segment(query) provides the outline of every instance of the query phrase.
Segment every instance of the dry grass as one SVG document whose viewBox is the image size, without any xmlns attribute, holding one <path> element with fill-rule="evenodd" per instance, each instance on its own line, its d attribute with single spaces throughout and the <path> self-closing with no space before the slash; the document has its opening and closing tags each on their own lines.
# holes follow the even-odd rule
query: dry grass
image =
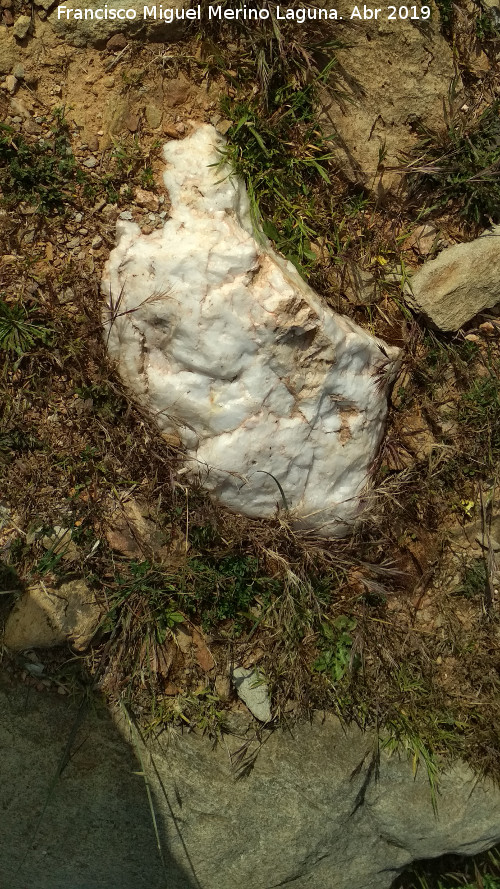
<svg viewBox="0 0 500 889">
<path fill-rule="evenodd" d="M 494 379 L 499 339 L 478 330 L 478 343 L 429 335 L 407 312 L 399 286 L 386 272 L 421 260 L 404 243 L 415 222 L 412 207 L 378 206 L 330 172 L 333 184 L 314 182 L 312 198 L 325 208 L 335 195 L 336 216 L 330 243 L 323 241 L 309 278 L 329 302 L 404 350 L 404 366 L 394 391 L 387 436 L 376 469 L 376 483 L 365 518 L 351 539 L 333 542 L 292 530 L 283 509 L 272 521 L 253 521 L 227 514 L 178 474 L 180 453 L 166 444 L 149 418 L 128 398 L 105 355 L 98 284 L 103 256 L 91 272 L 72 260 L 55 264 L 47 259 L 47 244 L 56 237 L 58 226 L 40 218 L 31 247 L 22 244 L 23 215 L 15 211 L 2 222 L 2 253 L 14 258 L 2 262 L 0 287 L 8 306 L 21 305 L 30 322 L 50 331 L 50 344 L 38 340 L 19 354 L 2 354 L 0 452 L 2 464 L 1 494 L 19 531 L 12 534 L 7 564 L 20 587 L 43 577 L 48 583 L 79 573 L 97 590 L 108 614 L 90 652 L 79 663 L 111 698 L 124 698 L 155 726 L 174 719 L 217 734 L 233 701 L 222 696 L 216 683 L 234 663 L 259 664 L 269 679 L 275 712 L 280 719 L 304 718 L 315 708 L 333 710 L 342 718 L 377 727 L 384 737 L 424 760 L 432 776 L 436 754 L 459 755 L 497 778 L 499 774 L 498 601 L 479 586 L 468 598 L 453 591 L 454 562 L 446 545 L 447 530 L 457 522 L 466 525 L 481 512 L 479 491 L 493 490 L 498 479 L 495 389 L 474 389 L 477 379 Z M 110 545 L 111 504 L 132 497 L 146 506 L 169 554 L 167 558 L 143 543 L 140 555 L 128 560 Z M 71 563 L 49 554 L 32 530 L 71 527 L 78 554 Z M 368 305 L 352 298 L 343 273 L 349 260 L 373 271 L 378 287 Z M 181 650 L 179 629 L 205 631 L 203 645 Z M 67 651 L 52 659 L 50 668 L 70 686 Z M 83 191 L 75 198 L 89 228 L 97 222 Z M 442 403 L 450 404 L 450 426 L 443 421 Z M 445 232 L 451 224 L 444 214 L 435 219 Z M 419 423 L 432 446 L 419 442 Z M 244 48 L 254 64 L 256 47 Z M 111 245 L 113 225 L 103 233 Z"/>
</svg>

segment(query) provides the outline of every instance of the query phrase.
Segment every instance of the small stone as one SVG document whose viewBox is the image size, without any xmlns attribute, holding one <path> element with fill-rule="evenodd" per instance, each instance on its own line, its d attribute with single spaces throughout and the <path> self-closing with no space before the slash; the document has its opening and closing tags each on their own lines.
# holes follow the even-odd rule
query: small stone
<svg viewBox="0 0 500 889">
<path fill-rule="evenodd" d="M 42 135 L 42 127 L 38 124 L 32 118 L 28 118 L 23 125 L 24 130 L 30 135 Z"/>
<path fill-rule="evenodd" d="M 10 27 L 14 25 L 14 18 L 12 13 L 9 9 L 5 9 L 3 12 L 2 20 L 4 25 L 8 27 Z"/>
<path fill-rule="evenodd" d="M 62 304 L 66 304 L 74 302 L 75 296 L 74 290 L 70 288 L 66 288 L 63 293 L 58 295 L 59 302 Z"/>
<path fill-rule="evenodd" d="M 83 161 L 83 166 L 84 166 L 89 169 L 93 169 L 97 166 L 99 162 L 98 161 L 95 157 L 91 156 Z"/>
<path fill-rule="evenodd" d="M 68 641 L 72 643 L 77 650 L 85 650 L 95 632 L 100 619 L 100 609 L 93 594 L 82 579 L 76 579 L 62 584 L 56 588 L 52 588 L 42 583 L 27 590 L 20 599 L 7 619 L 3 641 L 7 647 L 18 651 L 30 648 L 50 648 Z"/>
<path fill-rule="evenodd" d="M 174 107 L 183 104 L 189 96 L 190 90 L 190 84 L 188 80 L 184 78 L 177 78 L 172 80 L 165 82 L 164 87 L 165 98 L 166 102 L 169 106 Z"/>
<path fill-rule="evenodd" d="M 13 5 L 13 0 L 1 0 L 0 5 L 1 8 L 6 9 L 11 9 Z"/>
<path fill-rule="evenodd" d="M 137 131 L 139 124 L 139 116 L 135 112 L 131 111 L 126 115 L 125 124 L 129 131 L 133 133 Z"/>
<path fill-rule="evenodd" d="M 93 249 L 97 249 L 101 247 L 103 243 L 103 240 L 101 236 L 98 235 L 93 238 L 91 245 Z"/>
<path fill-rule="evenodd" d="M 436 227 L 431 224 L 424 224 L 416 227 L 405 242 L 404 245 L 406 249 L 414 249 L 422 255 L 428 255 L 436 245 L 438 234 Z"/>
<path fill-rule="evenodd" d="M 146 120 L 149 126 L 152 130 L 157 129 L 161 126 L 163 114 L 161 109 L 157 106 L 151 103 L 146 105 L 145 112 Z"/>
<path fill-rule="evenodd" d="M 484 309 L 494 307 L 500 300 L 499 274 L 500 270 L 500 225 L 485 232 L 475 240 L 445 248 L 436 258 L 426 262 L 412 277 L 405 290 L 405 297 L 409 305 L 421 312 L 437 327 L 444 331 L 456 331 Z"/>
<path fill-rule="evenodd" d="M 13 69 L 12 73 L 14 77 L 18 80 L 23 80 L 25 76 L 25 70 L 23 65 L 21 64 L 16 64 Z"/>
<path fill-rule="evenodd" d="M 13 28 L 13 32 L 15 37 L 19 40 L 23 40 L 27 35 L 30 30 L 31 26 L 31 18 L 26 15 L 21 15 L 15 22 Z"/>
<path fill-rule="evenodd" d="M 106 204 L 102 209 L 102 214 L 104 218 L 111 221 L 117 218 L 118 212 L 116 205 L 112 204 Z"/>
<path fill-rule="evenodd" d="M 243 667 L 238 667 L 233 670 L 232 677 L 237 694 L 253 715 L 261 722 L 269 722 L 272 718 L 268 688 L 267 683 L 264 682 L 262 675 L 258 669 L 247 669 Z"/>
<path fill-rule="evenodd" d="M 128 41 L 123 34 L 115 34 L 107 41 L 106 46 L 107 51 L 119 51 L 123 49 L 127 46 Z"/>
<path fill-rule="evenodd" d="M 80 246 L 80 238 L 78 237 L 74 237 L 67 242 L 66 247 L 71 250 L 76 248 Z"/>
<path fill-rule="evenodd" d="M 99 140 L 97 136 L 95 135 L 91 135 L 88 139 L 88 146 L 91 151 L 98 151 L 99 147 Z"/>
<path fill-rule="evenodd" d="M 229 130 L 233 124 L 232 120 L 224 119 L 218 122 L 216 126 L 217 130 L 222 135 L 226 135 Z"/>
<path fill-rule="evenodd" d="M 139 187 L 135 189 L 134 197 L 135 203 L 139 206 L 154 212 L 157 211 L 159 206 L 158 197 L 152 193 L 145 190 Z M 152 220 L 150 216 L 150 221 L 155 221 L 155 217 Z"/>
<path fill-rule="evenodd" d="M 14 94 L 18 86 L 18 82 L 17 78 L 13 75 L 8 75 L 5 80 L 5 85 L 9 93 Z"/>
<path fill-rule="evenodd" d="M 172 139 L 178 139 L 179 135 L 176 129 L 172 125 L 168 124 L 163 126 L 163 130 L 166 136 L 170 137 Z"/>
<path fill-rule="evenodd" d="M 124 211 L 123 211 L 119 214 L 119 218 L 123 220 L 129 221 L 133 220 L 133 215 L 131 211 L 127 210 Z"/>
</svg>

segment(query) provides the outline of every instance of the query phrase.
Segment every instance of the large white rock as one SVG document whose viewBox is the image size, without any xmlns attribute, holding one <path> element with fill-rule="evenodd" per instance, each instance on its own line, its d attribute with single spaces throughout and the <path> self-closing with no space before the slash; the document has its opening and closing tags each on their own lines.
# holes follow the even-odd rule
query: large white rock
<svg viewBox="0 0 500 889">
<path fill-rule="evenodd" d="M 103 291 L 107 299 L 106 337 L 123 379 L 170 439 L 174 434 L 185 448 L 190 472 L 199 474 L 205 487 L 230 509 L 255 517 L 271 517 L 283 500 L 276 481 L 282 487 L 293 522 L 332 537 L 345 534 L 360 511 L 372 464 L 383 434 L 387 406 L 385 391 L 397 353 L 347 319 L 333 313 L 303 281 L 292 264 L 279 257 L 259 234 L 255 240 L 245 186 L 220 165 L 222 140 L 211 126 L 202 126 L 186 139 L 168 143 L 163 150 L 167 166 L 164 178 L 172 201 L 171 215 L 162 228 L 145 237 L 134 223 L 118 222 L 118 246 L 112 251 L 103 280 Z"/>
</svg>

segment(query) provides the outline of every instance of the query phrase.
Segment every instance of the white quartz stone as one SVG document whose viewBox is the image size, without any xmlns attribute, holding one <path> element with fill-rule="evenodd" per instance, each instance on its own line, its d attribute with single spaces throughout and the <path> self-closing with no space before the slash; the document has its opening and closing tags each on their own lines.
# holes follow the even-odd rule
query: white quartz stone
<svg viewBox="0 0 500 889">
<path fill-rule="evenodd" d="M 202 126 L 186 139 L 169 142 L 163 150 L 167 167 L 164 177 L 173 208 L 162 229 L 145 236 L 133 222 L 117 221 L 118 246 L 112 251 L 102 283 L 106 300 L 105 333 L 110 353 L 133 394 L 151 413 L 170 442 L 173 435 L 185 449 L 187 467 L 220 502 L 232 510 L 254 517 L 269 517 L 285 506 L 275 478 L 283 488 L 290 519 L 296 526 L 314 530 L 326 536 L 343 536 L 362 509 L 372 464 L 382 437 L 387 407 L 385 391 L 397 353 L 344 317 L 334 314 L 304 282 L 292 264 L 276 254 L 260 233 L 254 236 L 245 186 L 219 164 L 223 140 L 211 126 Z"/>
</svg>

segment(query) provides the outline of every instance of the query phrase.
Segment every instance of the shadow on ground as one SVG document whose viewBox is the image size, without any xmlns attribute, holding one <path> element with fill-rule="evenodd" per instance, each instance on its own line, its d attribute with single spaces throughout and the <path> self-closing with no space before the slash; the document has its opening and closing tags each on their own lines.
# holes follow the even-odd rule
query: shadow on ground
<svg viewBox="0 0 500 889">
<path fill-rule="evenodd" d="M 50 692 L 39 692 L 19 682 L 0 670 L 0 886 L 4 889 L 167 889 L 200 889 L 196 876 L 187 874 L 172 860 L 164 846 L 164 838 L 167 834 L 161 813 L 154 812 L 163 847 L 160 854 L 157 842 L 154 819 L 140 762 L 113 722 L 109 712 L 98 699 L 71 702 Z"/>
</svg>

